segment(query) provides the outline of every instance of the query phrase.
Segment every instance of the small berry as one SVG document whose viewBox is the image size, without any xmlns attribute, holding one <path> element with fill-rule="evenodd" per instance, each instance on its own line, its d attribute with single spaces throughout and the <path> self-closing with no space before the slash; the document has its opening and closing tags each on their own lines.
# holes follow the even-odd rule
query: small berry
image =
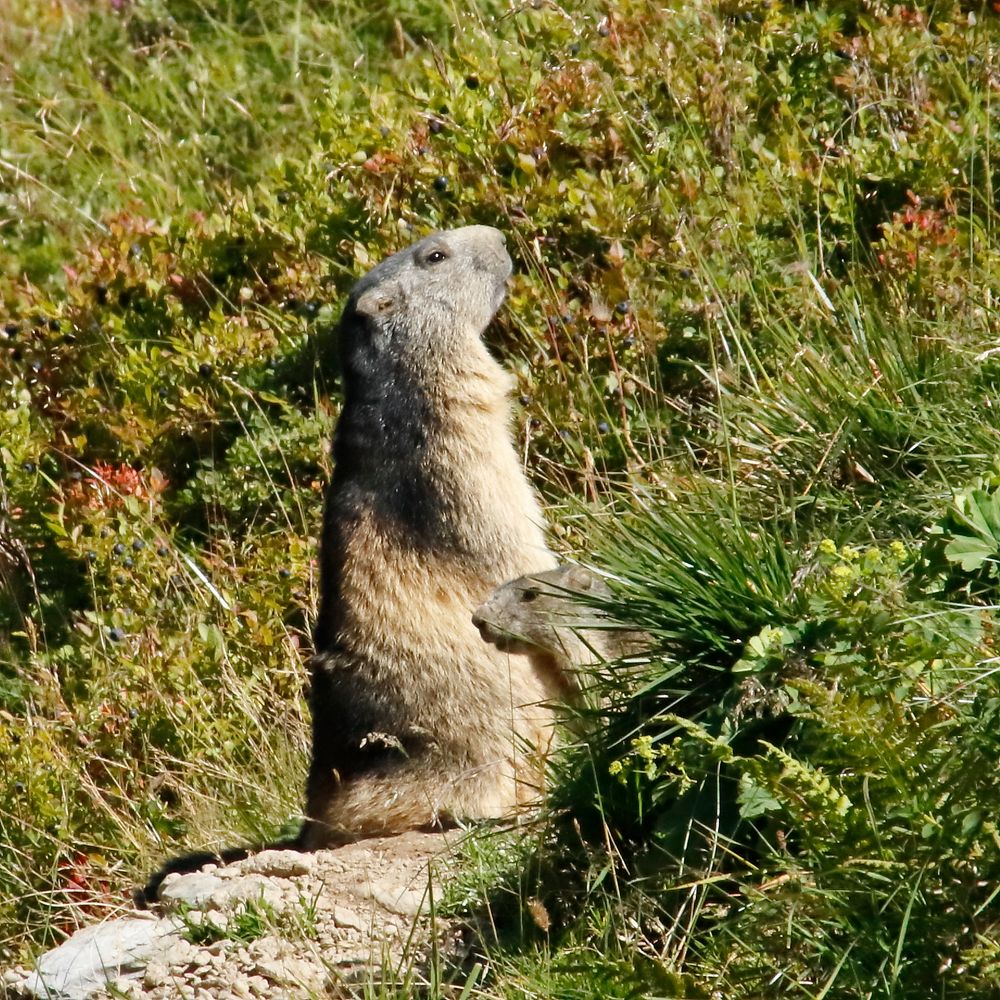
<svg viewBox="0 0 1000 1000">
<path fill-rule="evenodd" d="M 627 349 L 632 347 L 635 342 L 635 337 L 630 335 L 623 338 L 622 342 L 622 347 Z"/>
<path fill-rule="evenodd" d="M 166 399 L 169 395 L 168 390 L 164 387 L 160 387 L 157 391 L 157 395 L 162 399 Z"/>
<path fill-rule="evenodd" d="M 444 175 L 439 175 L 434 179 L 433 184 L 434 189 L 439 192 L 444 192 L 448 190 L 449 184 L 448 180 Z"/>
<path fill-rule="evenodd" d="M 26 461 L 22 463 L 21 468 L 24 472 L 29 473 L 35 472 L 36 468 L 35 464 L 30 461 Z"/>
<path fill-rule="evenodd" d="M 528 394 L 523 394 L 519 396 L 519 403 L 523 406 L 527 406 L 531 402 L 531 398 Z"/>
<path fill-rule="evenodd" d="M 165 546 L 161 545 L 156 548 L 157 555 L 161 557 L 166 557 L 169 553 L 169 549 Z"/>
<path fill-rule="evenodd" d="M 440 134 L 444 129 L 444 124 L 440 121 L 436 119 L 432 119 L 429 123 L 429 131 L 433 134 Z"/>
<path fill-rule="evenodd" d="M 25 787 L 24 783 L 20 781 L 16 781 L 14 784 L 14 790 L 16 794 L 21 794 L 25 791 Z"/>
<path fill-rule="evenodd" d="M 4 331 L 7 337 L 11 339 L 17 336 L 19 329 L 18 324 L 11 322 L 4 325 Z"/>
<path fill-rule="evenodd" d="M 128 714 L 129 720 L 135 720 L 139 715 L 139 710 L 133 707 L 129 710 Z"/>
<path fill-rule="evenodd" d="M 465 84 L 468 89 L 475 90 L 480 86 L 480 81 L 477 75 L 471 74 L 465 78 Z"/>
<path fill-rule="evenodd" d="M 597 429 L 600 434 L 605 434 L 609 432 L 610 428 L 609 423 L 602 421 L 597 425 Z"/>
<path fill-rule="evenodd" d="M 92 550 L 86 550 L 85 557 L 88 563 L 95 563 L 98 557 L 96 552 Z"/>
<path fill-rule="evenodd" d="M 122 565 L 126 568 L 132 568 L 134 565 L 134 560 L 130 557 L 125 557 L 122 562 Z"/>
<path fill-rule="evenodd" d="M 291 577 L 291 573 L 289 569 L 283 567 L 278 570 L 278 574 L 281 579 L 287 579 Z"/>
<path fill-rule="evenodd" d="M 283 205 L 289 202 L 289 193 L 285 191 L 281 191 L 276 195 L 276 199 L 278 203 Z"/>
<path fill-rule="evenodd" d="M 630 309 L 630 303 L 628 299 L 617 302 L 615 309 L 621 315 L 625 315 L 629 313 Z"/>
<path fill-rule="evenodd" d="M 113 550 L 114 554 L 120 556 L 125 553 L 125 547 L 123 543 L 119 542 L 114 545 Z"/>
<path fill-rule="evenodd" d="M 59 332 L 61 325 L 59 320 L 54 318 L 49 319 L 47 324 L 50 331 L 55 332 Z"/>
<path fill-rule="evenodd" d="M 121 628 L 114 627 L 109 630 L 108 637 L 114 642 L 120 642 L 125 638 L 125 634 Z"/>
<path fill-rule="evenodd" d="M 111 533 L 111 529 L 105 526 L 100 529 L 100 535 L 101 539 L 110 537 Z"/>
<path fill-rule="evenodd" d="M 145 547 L 145 542 L 141 539 L 133 539 L 132 545 L 132 549 L 137 552 L 142 551 Z"/>
<path fill-rule="evenodd" d="M 198 372 L 201 377 L 207 379 L 211 377 L 214 371 L 213 367 L 209 362 L 204 362 L 199 365 Z"/>
</svg>

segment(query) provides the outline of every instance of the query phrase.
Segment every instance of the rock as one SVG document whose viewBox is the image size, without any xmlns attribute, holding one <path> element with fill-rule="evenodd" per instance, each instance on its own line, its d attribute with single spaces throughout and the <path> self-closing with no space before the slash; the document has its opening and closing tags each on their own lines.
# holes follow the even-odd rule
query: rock
<svg viewBox="0 0 1000 1000">
<path fill-rule="evenodd" d="M 78 931 L 61 945 L 40 958 L 33 973 L 17 988 L 27 996 L 55 1000 L 84 1000 L 111 982 L 138 976 L 156 950 L 166 939 L 176 936 L 179 922 L 169 918 L 158 919 L 150 914 L 116 918 Z"/>
<path fill-rule="evenodd" d="M 414 917 L 429 909 L 429 894 L 421 890 L 401 888 L 397 886 L 376 883 L 367 890 L 366 894 L 381 906 L 394 913 L 404 916 Z"/>
<path fill-rule="evenodd" d="M 331 911 L 332 921 L 337 928 L 351 929 L 357 931 L 363 931 L 369 922 L 355 911 L 339 906 L 334 906 Z"/>
<path fill-rule="evenodd" d="M 257 874 L 237 877 L 227 877 L 199 872 L 165 880 L 158 896 L 168 912 L 178 909 L 182 904 L 193 909 L 231 910 L 238 904 L 250 901 L 262 901 L 269 906 L 281 906 L 284 899 L 283 889 L 267 876 Z"/>
<path fill-rule="evenodd" d="M 185 875 L 171 874 L 164 880 L 159 890 L 159 899 L 166 909 L 175 910 L 182 904 L 197 908 L 208 900 L 214 892 L 223 886 L 224 880 L 214 873 L 201 871 Z"/>
<path fill-rule="evenodd" d="M 433 868 L 434 890 L 447 877 L 444 856 L 455 844 L 457 835 L 416 832 L 389 838 L 375 838 L 312 854 L 273 850 L 227 865 L 213 865 L 197 873 L 171 875 L 161 886 L 161 908 L 175 915 L 156 919 L 149 914 L 116 920 L 75 935 L 73 941 L 91 942 L 101 960 L 86 965 L 94 975 L 77 989 L 57 969 L 67 944 L 40 959 L 35 975 L 6 973 L 0 982 L 0 995 L 39 1000 L 207 1000 L 304 1000 L 329 995 L 356 995 L 350 984 L 364 983 L 386 970 L 425 961 L 432 935 L 440 938 L 444 926 L 427 918 L 429 868 Z M 241 910 L 261 899 L 267 904 L 260 921 L 238 921 Z M 194 935 L 205 943 L 188 941 L 183 930 L 205 921 L 217 924 L 217 932 Z M 82 959 L 70 960 L 74 975 L 83 968 Z M 240 937 L 248 931 L 264 935 L 253 941 Z M 340 985 L 330 994 L 331 977 Z M 447 943 L 437 950 L 442 956 L 449 950 Z M 140 935 L 144 927 L 150 940 Z"/>
<path fill-rule="evenodd" d="M 267 996 L 270 992 L 270 985 L 264 977 L 258 975 L 254 975 L 247 978 L 247 984 L 252 994 L 256 996 Z"/>
<path fill-rule="evenodd" d="M 311 874 L 317 865 L 315 855 L 291 850 L 266 850 L 245 859 L 233 867 L 244 875 L 256 874 L 276 878 L 289 878 Z"/>
<path fill-rule="evenodd" d="M 20 966 L 8 970 L 0 972 L 0 984 L 6 987 L 20 986 L 30 975 L 30 970 Z"/>
</svg>

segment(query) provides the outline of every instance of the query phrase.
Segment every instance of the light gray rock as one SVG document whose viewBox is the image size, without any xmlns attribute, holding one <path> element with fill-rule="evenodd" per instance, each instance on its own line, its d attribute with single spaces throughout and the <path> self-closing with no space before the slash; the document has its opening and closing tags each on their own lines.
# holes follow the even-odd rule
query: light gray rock
<svg viewBox="0 0 1000 1000">
<path fill-rule="evenodd" d="M 256 874 L 276 878 L 289 878 L 311 874 L 316 866 L 316 858 L 314 854 L 307 854 L 300 851 L 271 849 L 260 852 L 245 859 L 233 867 L 243 875 Z"/>
<path fill-rule="evenodd" d="M 430 902 L 428 894 L 423 890 L 404 888 L 388 883 L 377 883 L 366 890 L 366 894 L 383 908 L 401 916 L 414 917 L 428 910 Z"/>
<path fill-rule="evenodd" d="M 34 972 L 18 988 L 24 995 L 52 1000 L 84 1000 L 114 981 L 139 975 L 149 959 L 167 938 L 176 935 L 178 922 L 169 918 L 157 918 L 151 915 L 138 915 L 113 919 L 78 931 L 65 942 L 39 959 Z"/>
<path fill-rule="evenodd" d="M 224 880 L 214 873 L 202 871 L 184 875 L 170 874 L 163 882 L 159 890 L 159 900 L 168 911 L 177 909 L 182 903 L 194 908 L 199 907 L 209 899 L 213 893 L 224 885 Z"/>
<path fill-rule="evenodd" d="M 231 910 L 240 903 L 262 900 L 272 906 L 281 906 L 284 896 L 281 886 L 267 876 L 256 874 L 234 877 L 227 877 L 199 872 L 165 880 L 159 892 L 160 900 L 168 911 L 172 911 L 184 904 L 193 909 Z"/>
<path fill-rule="evenodd" d="M 349 929 L 357 931 L 363 931 L 371 922 L 370 918 L 363 917 L 355 911 L 345 907 L 335 906 L 330 910 L 333 923 L 337 928 Z"/>
<path fill-rule="evenodd" d="M 458 835 L 415 832 L 390 838 L 376 838 L 309 855 L 272 850 L 230 865 L 212 865 L 198 873 L 169 876 L 161 888 L 162 906 L 171 915 L 157 920 L 148 914 L 123 917 L 80 933 L 73 938 L 91 958 L 61 958 L 69 953 L 65 944 L 40 960 L 28 986 L 29 972 L 0 974 L 0 995 L 41 1000 L 234 1000 L 310 1000 L 329 995 L 331 976 L 339 984 L 364 982 L 384 968 L 418 967 L 424 962 L 432 935 L 440 935 L 442 927 L 427 918 L 428 881 L 440 886 L 444 861 Z M 263 937 L 247 944 L 227 935 L 242 909 L 262 898 L 268 905 Z M 183 930 L 202 922 L 217 924 L 223 937 L 208 943 L 202 934 L 189 941 Z"/>
</svg>

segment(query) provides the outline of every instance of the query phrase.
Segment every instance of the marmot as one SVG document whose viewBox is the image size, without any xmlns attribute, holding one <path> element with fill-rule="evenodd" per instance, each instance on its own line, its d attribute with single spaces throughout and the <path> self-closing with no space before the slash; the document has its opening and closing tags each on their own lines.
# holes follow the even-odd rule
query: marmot
<svg viewBox="0 0 1000 1000">
<path fill-rule="evenodd" d="M 299 845 L 308 850 L 367 836 L 503 815 L 537 796 L 543 757 L 552 738 L 553 713 L 547 702 L 561 693 L 551 674 L 536 672 L 527 656 L 508 656 L 482 641 L 470 614 L 503 580 L 555 566 L 545 541 L 539 504 L 522 471 L 512 440 L 509 395 L 514 381 L 492 357 L 480 338 L 504 299 L 511 263 L 502 233 L 490 227 L 472 226 L 434 234 L 383 261 L 357 282 L 351 292 L 339 327 L 345 401 L 333 438 L 334 473 L 327 497 L 321 546 L 321 595 L 311 670 L 312 758 L 307 789 L 307 820 Z"/>
<path fill-rule="evenodd" d="M 553 726 L 551 702 L 563 689 L 550 673 L 536 671 L 527 656 L 509 656 L 483 642 L 471 618 L 473 610 L 505 579 L 554 567 L 556 560 L 546 546 L 539 504 L 521 469 L 510 432 L 510 377 L 490 355 L 480 337 L 504 299 L 511 265 L 502 234 L 491 227 L 473 226 L 432 235 L 378 264 L 352 288 L 339 326 L 345 400 L 333 439 L 334 473 L 327 497 L 321 546 L 321 593 L 311 668 L 312 756 L 307 788 L 306 822 L 298 838 L 266 846 L 313 850 L 359 838 L 506 814 L 536 797 Z M 134 897 L 138 906 L 154 900 L 166 875 L 244 858 L 259 846 L 187 855 L 167 862 Z"/>
<path fill-rule="evenodd" d="M 566 564 L 551 570 L 522 576 L 499 586 L 473 614 L 472 620 L 485 641 L 508 653 L 528 656 L 537 672 L 548 677 L 568 702 L 578 701 L 588 666 L 633 655 L 649 647 L 651 640 L 646 632 L 615 627 L 609 616 L 579 598 L 587 594 L 609 599 L 611 591 L 595 573 L 580 565 Z"/>
</svg>

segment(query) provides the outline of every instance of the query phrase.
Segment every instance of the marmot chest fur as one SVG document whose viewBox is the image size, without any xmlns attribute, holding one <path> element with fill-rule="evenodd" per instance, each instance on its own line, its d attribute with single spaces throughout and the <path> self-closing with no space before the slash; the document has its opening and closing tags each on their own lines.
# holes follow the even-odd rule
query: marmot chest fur
<svg viewBox="0 0 1000 1000">
<path fill-rule="evenodd" d="M 544 703 L 559 691 L 522 656 L 508 657 L 483 641 L 471 620 L 472 611 L 505 579 L 550 568 L 556 562 L 546 546 L 539 504 L 520 467 L 510 432 L 510 377 L 489 354 L 480 337 L 502 302 L 511 265 L 501 233 L 489 227 L 473 226 L 435 234 L 379 263 L 351 291 L 340 326 L 345 399 L 333 444 L 335 468 L 326 503 L 321 552 L 321 598 L 312 671 L 313 755 L 308 784 L 305 848 L 465 818 L 501 816 L 536 795 L 540 760 L 551 738 L 552 712 Z"/>
</svg>

